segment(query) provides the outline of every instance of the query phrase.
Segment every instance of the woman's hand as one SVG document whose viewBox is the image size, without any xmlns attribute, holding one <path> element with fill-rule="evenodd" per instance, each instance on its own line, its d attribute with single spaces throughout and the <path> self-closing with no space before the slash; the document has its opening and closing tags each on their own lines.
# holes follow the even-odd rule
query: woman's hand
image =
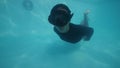
<svg viewBox="0 0 120 68">
<path fill-rule="evenodd" d="M 87 9 L 84 13 L 84 15 L 88 15 L 90 12 L 89 8 L 88 11 Z"/>
</svg>

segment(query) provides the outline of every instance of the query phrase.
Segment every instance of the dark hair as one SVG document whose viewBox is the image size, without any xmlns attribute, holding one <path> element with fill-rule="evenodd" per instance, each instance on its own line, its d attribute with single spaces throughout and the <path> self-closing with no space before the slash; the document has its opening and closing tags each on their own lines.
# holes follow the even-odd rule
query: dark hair
<svg viewBox="0 0 120 68">
<path fill-rule="evenodd" d="M 66 25 L 71 20 L 71 18 L 73 16 L 73 14 L 72 15 L 70 9 L 65 4 L 58 4 L 53 7 L 50 13 L 50 15 L 49 15 L 48 20 L 52 24 L 57 26 L 63 26 Z M 64 9 L 65 11 L 62 11 L 62 10 L 58 10 L 59 8 Z M 56 19 L 57 17 L 58 19 Z M 60 15 L 58 16 L 58 15 Z M 66 11 L 66 12 L 65 12 Z M 64 22 L 63 22 L 64 21 Z"/>
</svg>

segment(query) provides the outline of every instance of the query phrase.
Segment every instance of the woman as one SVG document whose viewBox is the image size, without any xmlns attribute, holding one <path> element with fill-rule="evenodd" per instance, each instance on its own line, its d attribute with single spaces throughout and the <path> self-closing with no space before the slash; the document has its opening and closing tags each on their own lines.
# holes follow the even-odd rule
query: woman
<svg viewBox="0 0 120 68">
<path fill-rule="evenodd" d="M 93 34 L 93 30 L 94 32 L 93 28 L 89 27 L 88 23 L 88 19 L 87 14 L 88 16 L 88 11 L 84 13 L 84 18 L 83 22 L 79 25 L 74 24 L 70 22 L 71 19 L 73 15 L 73 12 L 71 15 L 71 12 L 69 8 L 64 4 L 58 4 L 56 5 L 52 8 L 52 9 L 48 18 L 48 20 L 53 26 L 54 24 L 54 30 L 59 36 L 62 40 L 72 43 L 76 43 L 80 41 L 82 39 L 86 40 L 86 41 L 90 40 L 90 39 Z"/>
</svg>

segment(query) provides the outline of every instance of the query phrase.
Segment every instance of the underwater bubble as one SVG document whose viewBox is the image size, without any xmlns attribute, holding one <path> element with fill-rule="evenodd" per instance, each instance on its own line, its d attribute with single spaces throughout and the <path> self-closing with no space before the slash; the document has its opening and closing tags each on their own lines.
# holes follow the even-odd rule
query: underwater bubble
<svg viewBox="0 0 120 68">
<path fill-rule="evenodd" d="M 34 6 L 31 0 L 24 0 L 23 3 L 23 7 L 27 10 L 31 11 L 32 10 Z"/>
</svg>

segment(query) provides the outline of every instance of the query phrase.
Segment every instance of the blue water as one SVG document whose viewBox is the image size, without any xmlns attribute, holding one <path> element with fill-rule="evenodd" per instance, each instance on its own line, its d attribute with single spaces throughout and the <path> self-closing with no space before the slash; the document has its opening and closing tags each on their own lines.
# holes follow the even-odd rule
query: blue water
<svg viewBox="0 0 120 68">
<path fill-rule="evenodd" d="M 120 68 L 120 35 L 120 9 L 119 4 L 120 6 L 120 0 L 0 0 L 0 68 Z M 53 26 L 49 23 L 47 19 L 50 11 L 53 6 L 58 3 L 64 3 L 68 5 L 71 10 L 74 14 L 74 15 L 71 21 L 76 24 L 78 24 L 82 21 L 83 17 L 83 14 L 86 9 L 88 9 L 91 11 L 89 15 L 89 22 L 90 26 L 94 28 L 95 31 L 93 36 L 90 41 L 86 42 L 87 41 L 82 41 L 76 44 L 71 44 L 61 40 L 58 36 L 53 30 Z M 28 6 L 23 6 L 23 1 L 30 1 L 32 2 L 26 5 Z"/>
</svg>

